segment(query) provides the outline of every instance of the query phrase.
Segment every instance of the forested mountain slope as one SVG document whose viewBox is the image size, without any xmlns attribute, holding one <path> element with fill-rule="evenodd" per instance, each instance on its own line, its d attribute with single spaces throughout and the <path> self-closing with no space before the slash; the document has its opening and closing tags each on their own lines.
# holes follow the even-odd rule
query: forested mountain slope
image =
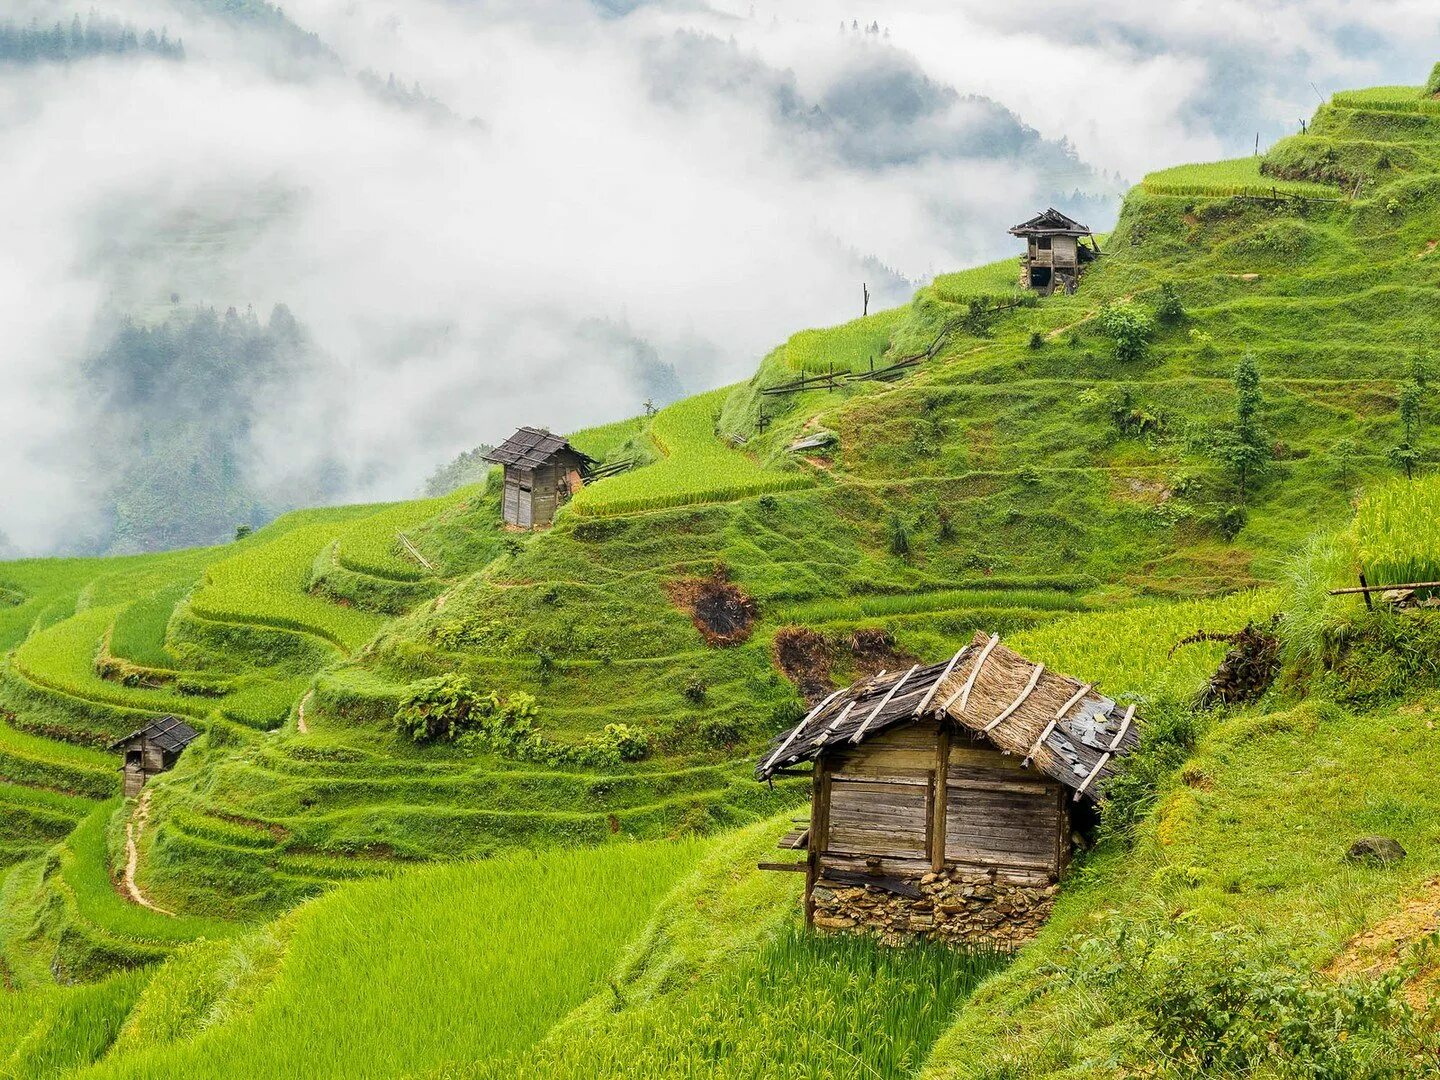
<svg viewBox="0 0 1440 1080">
<path fill-rule="evenodd" d="M 1430 358 L 1440 352 L 1440 106 L 1416 87 L 1340 96 L 1262 159 L 1169 169 L 1136 187 L 1077 294 L 1036 300 L 1015 290 L 1013 261 L 939 277 L 904 307 L 789 339 L 746 382 L 571 437 L 591 457 L 636 467 L 585 489 L 545 533 L 502 528 L 494 479 L 429 501 L 294 513 L 234 544 L 145 557 L 0 563 L 0 799 L 6 803 L 0 956 L 18 1007 L 0 1022 L 0 1064 L 16 1077 L 97 1064 L 97 1075 L 270 1074 L 282 1060 L 300 1075 L 363 1075 L 377 1052 L 362 1036 L 312 1042 L 295 1014 L 341 1024 L 328 998 L 366 976 L 339 965 L 348 941 L 403 940 L 414 956 L 478 974 L 418 981 L 377 961 L 374 990 L 395 1026 L 395 1059 L 376 1075 L 676 1075 L 745 1075 L 757 1060 L 786 1076 L 1107 1076 L 1154 1064 L 1177 1075 L 1394 1075 L 1428 1059 L 1427 1029 L 1384 981 L 1335 982 L 1349 939 L 1439 873 L 1428 785 L 1438 632 L 1428 612 L 1367 614 L 1359 600 L 1325 597 L 1363 565 L 1380 582 L 1440 571 L 1434 563 Z M 1145 708 L 1147 748 L 1106 813 L 1113 827 L 1067 879 L 1059 912 L 1038 942 L 963 1002 L 1001 958 L 820 943 L 795 934 L 796 880 L 752 871 L 806 793 L 800 779 L 761 787 L 749 775 L 758 751 L 817 694 L 858 674 L 948 654 L 980 628 Z M 1226 649 L 1219 641 L 1172 647 L 1195 630 L 1229 632 L 1283 610 L 1287 673 L 1263 701 L 1240 711 L 1194 712 L 1193 697 Z M 139 803 L 120 803 L 109 742 L 163 712 L 185 716 L 203 735 Z M 507 941 L 552 966 L 562 925 L 527 926 L 531 889 L 568 914 L 585 962 L 522 1001 Z M 1394 867 L 1345 864 L 1344 846 L 1360 832 L 1387 832 L 1411 853 Z M 1269 1045 L 1255 1033 L 1273 1005 L 1295 1018 L 1292 1036 Z M 413 870 L 412 864 L 496 855 L 482 866 Z M 1236 1039 L 1201 1022 L 1230 1009 Z M 495 916 L 485 904 L 501 894 L 521 909 Z M 515 853 L 581 844 L 598 852 Z"/>
</svg>

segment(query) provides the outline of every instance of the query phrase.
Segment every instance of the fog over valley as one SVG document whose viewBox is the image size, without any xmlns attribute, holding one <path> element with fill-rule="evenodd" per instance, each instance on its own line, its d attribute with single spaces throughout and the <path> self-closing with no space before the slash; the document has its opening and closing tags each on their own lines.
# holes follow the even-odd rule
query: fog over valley
<svg viewBox="0 0 1440 1080">
<path fill-rule="evenodd" d="M 289 0 L 103 0 L 87 5 L 11 0 L 0 14 L 0 197 L 8 209 L 1 248 L 0 555 L 119 552 L 214 542 L 296 505 L 410 497 L 440 464 L 523 423 L 572 431 L 749 376 L 763 355 L 796 330 L 858 317 L 866 282 L 872 310 L 904 303 L 932 275 L 1017 253 L 1005 228 L 1052 204 L 1101 231 L 1112 225 L 1124 189 L 1154 167 L 1238 155 L 1292 131 L 1335 88 L 1421 80 L 1440 43 L 1440 21 L 1424 2 L 1200 3 L 1075 6 L 910 2 L 860 8 L 817 2 L 562 0 Z"/>
</svg>

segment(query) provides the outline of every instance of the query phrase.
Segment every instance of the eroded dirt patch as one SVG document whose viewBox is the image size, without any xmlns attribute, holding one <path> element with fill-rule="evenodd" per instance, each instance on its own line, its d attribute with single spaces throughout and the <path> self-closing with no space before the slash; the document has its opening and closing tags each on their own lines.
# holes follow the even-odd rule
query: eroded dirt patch
<svg viewBox="0 0 1440 1080">
<path fill-rule="evenodd" d="M 759 612 L 754 599 L 728 580 L 728 573 L 724 567 L 718 567 L 709 578 L 683 578 L 671 583 L 667 588 L 672 602 L 689 613 L 695 626 L 709 645 L 719 647 L 739 644 L 748 639 Z"/>
<path fill-rule="evenodd" d="M 1372 978 L 1389 971 L 1406 958 L 1412 948 L 1424 938 L 1440 931 L 1440 878 L 1434 878 L 1422 885 L 1418 892 L 1403 900 L 1399 910 L 1352 938 L 1337 957 L 1324 970 L 1324 974 L 1337 979 L 1356 977 Z M 1440 988 L 1440 965 L 1431 963 L 1406 983 L 1403 996 L 1412 1007 L 1423 1010 Z"/>
</svg>

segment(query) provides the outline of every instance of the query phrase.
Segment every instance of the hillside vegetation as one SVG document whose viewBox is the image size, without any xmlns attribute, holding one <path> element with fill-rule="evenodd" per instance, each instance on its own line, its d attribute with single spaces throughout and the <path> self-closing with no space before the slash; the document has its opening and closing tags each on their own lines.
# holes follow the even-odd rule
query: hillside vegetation
<svg viewBox="0 0 1440 1080">
<path fill-rule="evenodd" d="M 494 476 L 433 500 L 293 513 L 233 544 L 149 556 L 0 563 L 0 973 L 11 990 L 0 1013 L 0 1076 L 704 1076 L 989 1078 L 1162 1076 L 1371 1077 L 1424 1074 L 1437 1052 L 1427 996 L 1437 974 L 1422 912 L 1433 911 L 1440 625 L 1429 608 L 1393 611 L 1329 592 L 1357 581 L 1438 580 L 1431 365 L 1440 354 L 1440 119 L 1417 87 L 1337 95 L 1306 128 L 1257 159 L 1163 170 L 1136 187 L 1075 296 L 1020 296 L 1014 260 L 940 276 L 904 307 L 791 338 L 762 360 L 753 379 L 573 437 L 593 457 L 634 467 L 587 487 L 544 533 L 502 528 Z M 1142 709 L 1143 746 L 1111 792 L 1097 846 L 1076 861 L 1042 937 L 1014 958 L 812 937 L 797 930 L 799 875 L 756 872 L 806 800 L 805 781 L 753 782 L 755 756 L 824 686 L 950 653 L 979 628 Z M 1278 614 L 1285 672 L 1264 698 L 1240 708 L 1201 710 L 1194 703 L 1227 644 L 1184 637 L 1270 625 Z M 166 712 L 184 716 L 203 734 L 139 802 L 120 800 L 112 740 Z M 1409 855 L 1387 866 L 1345 861 L 1347 845 L 1370 832 L 1398 839 Z M 825 382 L 791 393 L 762 393 L 815 374 Z"/>
</svg>

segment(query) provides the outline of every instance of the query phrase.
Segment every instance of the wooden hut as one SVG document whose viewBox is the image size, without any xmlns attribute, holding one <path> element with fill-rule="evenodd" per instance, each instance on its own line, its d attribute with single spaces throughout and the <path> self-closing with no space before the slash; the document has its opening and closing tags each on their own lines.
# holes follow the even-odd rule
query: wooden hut
<svg viewBox="0 0 1440 1080">
<path fill-rule="evenodd" d="M 981 634 L 947 661 L 876 676 L 831 694 L 779 740 L 756 768 L 757 779 L 794 774 L 798 764 L 813 761 L 811 819 L 780 843 L 782 847 L 807 850 L 806 862 L 762 866 L 806 872 L 806 916 L 814 925 L 1017 945 L 1042 925 L 1072 851 L 1072 810 L 1100 795 L 1119 758 L 1138 742 L 1134 712 L 1075 679 L 1045 669 Z"/>
<path fill-rule="evenodd" d="M 173 767 L 180 754 L 197 736 L 198 732 L 175 716 L 165 716 L 110 745 L 110 750 L 123 752 L 124 795 L 128 797 L 138 795 L 149 778 Z"/>
<path fill-rule="evenodd" d="M 1021 286 L 1048 295 L 1058 290 L 1073 294 L 1085 265 L 1101 255 L 1090 230 L 1054 208 L 1049 209 L 1010 229 L 1011 234 L 1027 240 L 1027 252 L 1022 258 Z"/>
<path fill-rule="evenodd" d="M 485 460 L 502 465 L 504 472 L 503 519 L 507 525 L 528 529 L 549 525 L 561 505 L 584 484 L 594 460 L 572 447 L 562 436 L 530 427 L 521 427 L 501 445 L 485 455 Z"/>
</svg>

